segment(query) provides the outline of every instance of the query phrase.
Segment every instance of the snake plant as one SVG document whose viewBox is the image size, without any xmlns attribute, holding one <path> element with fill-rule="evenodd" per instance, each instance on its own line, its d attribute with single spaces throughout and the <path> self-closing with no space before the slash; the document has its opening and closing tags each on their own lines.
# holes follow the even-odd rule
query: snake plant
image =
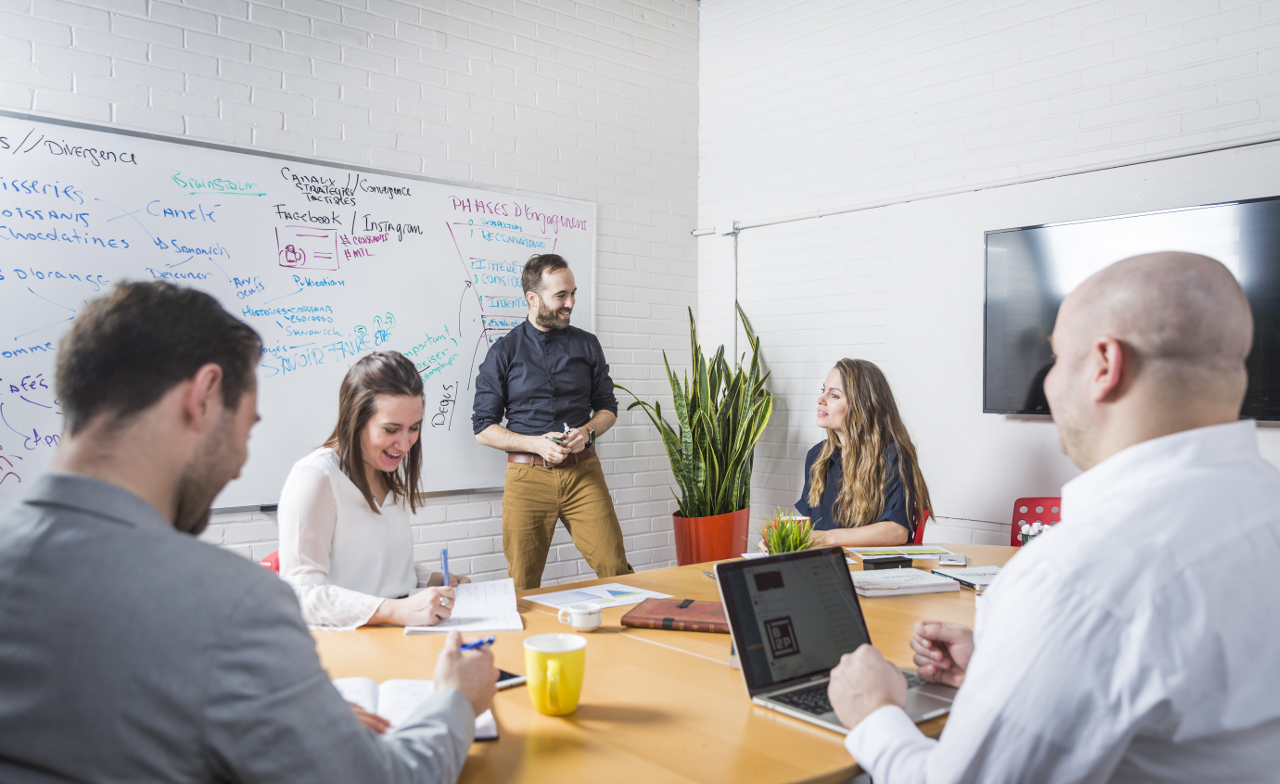
<svg viewBox="0 0 1280 784">
<path fill-rule="evenodd" d="M 677 499 L 682 517 L 703 517 L 735 512 L 749 507 L 754 448 L 772 414 L 773 398 L 765 386 L 769 373 L 762 373 L 759 338 L 754 334 L 739 304 L 735 306 L 752 352 L 746 369 L 739 361 L 731 372 L 722 345 L 709 360 L 701 351 L 691 307 L 689 311 L 693 369 L 682 381 L 671 368 L 664 350 L 663 358 L 672 392 L 676 418 L 675 427 L 665 419 L 659 402 L 648 403 L 621 385 L 614 385 L 635 399 L 626 409 L 642 408 L 661 434 L 680 493 Z"/>
</svg>

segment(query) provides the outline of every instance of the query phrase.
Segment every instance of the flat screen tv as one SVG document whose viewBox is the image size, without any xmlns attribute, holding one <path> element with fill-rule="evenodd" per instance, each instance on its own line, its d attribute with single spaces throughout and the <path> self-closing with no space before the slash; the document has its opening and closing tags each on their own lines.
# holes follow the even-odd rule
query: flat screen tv
<svg viewBox="0 0 1280 784">
<path fill-rule="evenodd" d="M 1049 414 L 1042 381 L 1053 363 L 1049 339 L 1061 301 L 1085 278 L 1114 262 L 1137 254 L 1174 250 L 1198 253 L 1218 259 L 1232 271 L 1248 295 L 1255 322 L 1255 337 L 1247 365 L 1249 381 L 1241 417 L 1280 421 L 1280 198 L 1274 197 L 1074 222 L 989 231 L 985 235 L 984 412 L 1010 414 Z"/>
</svg>

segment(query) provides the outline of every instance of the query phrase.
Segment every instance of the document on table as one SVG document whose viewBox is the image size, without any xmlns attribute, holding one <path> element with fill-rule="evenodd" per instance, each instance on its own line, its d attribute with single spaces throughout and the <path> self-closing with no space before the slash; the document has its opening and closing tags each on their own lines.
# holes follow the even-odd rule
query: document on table
<svg viewBox="0 0 1280 784">
<path fill-rule="evenodd" d="M 387 719 L 393 729 L 406 721 L 412 714 L 434 691 L 434 682 L 429 680 L 393 679 L 379 684 L 366 677 L 356 676 L 332 680 L 333 684 L 344 700 L 358 705 L 367 711 Z M 496 740 L 498 736 L 496 722 L 490 709 L 475 718 L 475 740 Z"/>
<path fill-rule="evenodd" d="M 919 593 L 958 591 L 961 585 L 952 579 L 911 568 L 851 572 L 851 577 L 857 594 L 866 597 L 895 596 Z"/>
<path fill-rule="evenodd" d="M 871 559 L 898 558 L 905 557 L 915 559 L 937 559 L 940 555 L 953 554 L 948 550 L 939 546 L 919 545 L 907 545 L 909 546 L 854 548 L 846 548 L 847 552 L 860 559 L 873 558 Z"/>
<path fill-rule="evenodd" d="M 417 626 L 405 627 L 404 634 L 445 633 L 450 631 L 471 632 L 481 632 L 523 630 L 523 623 L 518 611 L 513 578 L 501 580 L 460 584 L 455 587 L 456 601 L 450 618 L 435 626 Z"/>
<path fill-rule="evenodd" d="M 555 608 L 559 608 L 582 602 L 594 602 L 605 608 L 634 604 L 649 598 L 671 598 L 670 594 L 665 594 L 616 583 L 612 583 L 558 592 L 526 596 L 528 601 Z"/>
</svg>

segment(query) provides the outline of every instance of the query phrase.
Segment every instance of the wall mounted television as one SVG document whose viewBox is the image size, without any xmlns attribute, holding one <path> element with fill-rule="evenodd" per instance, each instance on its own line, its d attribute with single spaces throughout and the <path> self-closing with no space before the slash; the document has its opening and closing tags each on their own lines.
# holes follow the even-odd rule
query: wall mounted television
<svg viewBox="0 0 1280 784">
<path fill-rule="evenodd" d="M 1114 262 L 1137 254 L 1170 250 L 1194 252 L 1216 258 L 1227 266 L 1241 283 L 1249 299 L 1255 322 L 1255 337 L 1247 365 L 1249 380 L 1241 416 L 1262 420 L 1280 420 L 1280 196 L 1065 223 L 988 231 L 986 237 L 983 412 L 1010 414 L 1049 414 L 1042 381 L 1053 363 L 1049 339 L 1062 300 L 1085 278 Z"/>
</svg>

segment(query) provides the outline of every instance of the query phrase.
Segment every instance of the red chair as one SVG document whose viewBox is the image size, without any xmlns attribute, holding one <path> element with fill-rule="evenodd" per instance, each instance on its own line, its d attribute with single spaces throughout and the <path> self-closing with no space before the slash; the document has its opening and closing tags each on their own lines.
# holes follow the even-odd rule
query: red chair
<svg viewBox="0 0 1280 784">
<path fill-rule="evenodd" d="M 1060 511 L 1061 497 L 1026 497 L 1017 499 L 1014 505 L 1011 529 L 1011 546 L 1016 547 L 1023 546 L 1020 537 L 1022 524 L 1033 524 L 1038 522 L 1045 526 L 1052 525 L 1060 521 L 1061 517 Z"/>
<path fill-rule="evenodd" d="M 280 571 L 279 558 L 279 552 L 277 551 L 261 559 L 260 564 L 265 568 L 277 573 Z"/>
<path fill-rule="evenodd" d="M 915 534 L 912 543 L 916 545 L 922 545 L 925 526 L 930 515 L 930 510 L 921 510 L 916 519 L 915 530 Z"/>
</svg>

